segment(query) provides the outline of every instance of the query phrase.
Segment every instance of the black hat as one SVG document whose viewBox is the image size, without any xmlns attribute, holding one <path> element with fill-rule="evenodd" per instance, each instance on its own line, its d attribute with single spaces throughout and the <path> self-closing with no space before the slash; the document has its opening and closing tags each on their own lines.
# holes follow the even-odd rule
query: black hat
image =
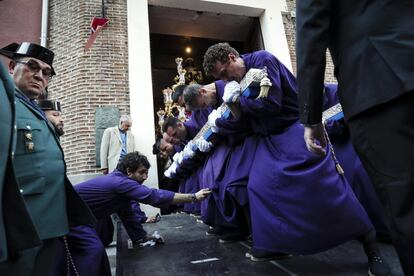
<svg viewBox="0 0 414 276">
<path fill-rule="evenodd" d="M 61 112 L 61 106 L 59 101 L 53 100 L 41 100 L 40 102 L 39 100 L 38 106 L 44 111 L 48 110 L 52 110 Z"/>
<path fill-rule="evenodd" d="M 0 54 L 10 58 L 15 59 L 21 57 L 32 57 L 40 60 L 50 65 L 52 70 L 52 74 L 55 75 L 55 72 L 52 66 L 54 55 L 52 51 L 42 46 L 33 43 L 27 42 L 22 42 L 21 44 L 15 43 L 10 44 L 0 49 Z"/>
</svg>

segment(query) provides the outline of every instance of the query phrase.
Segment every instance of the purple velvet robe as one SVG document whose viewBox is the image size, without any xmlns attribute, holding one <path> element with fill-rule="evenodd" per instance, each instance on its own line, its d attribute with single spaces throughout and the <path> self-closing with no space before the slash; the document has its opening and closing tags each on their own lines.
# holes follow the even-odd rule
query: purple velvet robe
<svg viewBox="0 0 414 276">
<path fill-rule="evenodd" d="M 231 117 L 228 119 L 217 119 L 216 123 L 219 128 L 219 141 L 208 155 L 201 176 L 203 188 L 208 188 L 212 189 L 212 195 L 206 200 L 201 203 L 201 212 L 203 221 L 210 225 L 220 226 L 232 229 L 231 232 L 241 232 L 247 234 L 249 231 L 249 211 L 247 191 L 247 184 L 252 160 L 250 157 L 250 153 L 255 151 L 258 139 L 254 136 L 249 135 L 249 129 L 244 127 L 248 124 L 245 117 L 243 116 L 236 120 Z M 216 90 L 217 102 L 214 108 L 216 108 L 222 104 L 222 99 L 225 83 L 219 80 L 216 84 Z"/>
<path fill-rule="evenodd" d="M 200 180 L 199 175 L 202 169 L 202 165 L 198 164 L 202 161 L 198 161 L 197 164 L 193 164 L 192 160 L 189 160 L 187 165 L 192 168 L 188 171 L 191 171 L 188 176 L 180 180 L 179 193 L 195 193 L 200 190 L 200 186 L 199 182 Z M 192 111 L 190 118 L 184 123 L 187 131 L 187 139 L 190 140 L 196 136 L 196 135 L 205 124 L 208 118 L 208 114 L 211 112 L 211 108 L 207 110 L 196 110 Z M 183 211 L 190 213 L 200 215 L 200 202 L 193 203 L 183 203 Z"/>
<path fill-rule="evenodd" d="M 311 254 L 334 247 L 346 241 L 354 239 L 371 231 L 373 227 L 365 211 L 356 198 L 345 178 L 336 172 L 329 148 L 326 148 L 327 154 L 323 157 L 311 153 L 307 150 L 303 138 L 303 128 L 298 122 L 297 91 L 295 78 L 283 64 L 267 51 L 259 51 L 241 56 L 247 69 L 267 67 L 268 76 L 272 83 L 268 96 L 257 100 L 240 97 L 240 106 L 243 113 L 249 117 L 251 130 L 260 137 L 256 150 L 251 152 L 250 157 L 253 161 L 249 176 L 248 187 L 252 228 L 253 248 L 273 252 L 283 252 L 297 254 Z"/>
<path fill-rule="evenodd" d="M 76 185 L 75 188 L 84 201 L 86 202 L 97 219 L 101 219 L 109 217 L 112 213 L 118 213 L 122 221 L 127 221 L 125 225 L 131 239 L 137 238 L 141 235 L 143 230 L 137 214 L 131 207 L 131 201 L 135 201 L 159 207 L 169 205 L 174 197 L 174 193 L 169 191 L 153 189 L 139 183 L 119 171 L 116 170 L 107 175 L 98 177 Z M 108 259 L 103 245 L 95 229 L 91 226 L 79 226 L 77 227 L 72 227 L 68 236 L 70 250 L 76 266 L 80 275 L 96 276 L 107 275 L 111 275 Z"/>
<path fill-rule="evenodd" d="M 338 160 L 344 170 L 346 179 L 351 186 L 356 196 L 366 211 L 371 221 L 375 227 L 377 234 L 382 237 L 388 237 L 389 233 L 382 205 L 368 176 L 367 173 L 355 151 L 350 139 L 350 135 L 347 127 L 343 119 L 339 120 L 328 120 L 326 127 L 328 133 Z M 325 84 L 324 103 L 324 111 L 338 103 L 339 103 L 336 84 Z"/>
<path fill-rule="evenodd" d="M 141 224 L 146 222 L 147 218 L 146 214 L 140 209 L 139 203 L 135 201 L 131 201 L 131 209 L 129 208 L 123 209 L 117 212 L 118 217 L 120 218 L 131 240 L 135 241 L 140 239 L 146 236 L 146 232 L 143 228 Z M 111 216 L 99 219 L 94 227 L 100 239 L 105 247 L 109 246 L 113 242 L 114 227 Z"/>
</svg>

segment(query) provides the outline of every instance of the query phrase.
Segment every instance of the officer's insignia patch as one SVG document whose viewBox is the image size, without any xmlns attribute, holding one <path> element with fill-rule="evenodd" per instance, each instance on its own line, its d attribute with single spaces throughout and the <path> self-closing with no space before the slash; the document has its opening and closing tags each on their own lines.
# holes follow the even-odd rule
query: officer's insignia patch
<svg viewBox="0 0 414 276">
<path fill-rule="evenodd" d="M 26 142 L 26 150 L 29 152 L 33 152 L 34 150 L 34 143 L 32 142 Z"/>
<path fill-rule="evenodd" d="M 32 141 L 33 137 L 31 132 L 29 132 L 25 134 L 26 141 L 27 140 Z"/>
</svg>

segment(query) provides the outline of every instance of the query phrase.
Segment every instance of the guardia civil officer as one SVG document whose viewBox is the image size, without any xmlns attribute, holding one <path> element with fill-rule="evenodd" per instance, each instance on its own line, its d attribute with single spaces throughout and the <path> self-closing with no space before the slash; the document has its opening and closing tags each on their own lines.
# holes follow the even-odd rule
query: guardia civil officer
<svg viewBox="0 0 414 276">
<path fill-rule="evenodd" d="M 59 140 L 52 127 L 47 121 L 45 115 L 35 102 L 48 85 L 55 72 L 52 66 L 54 53 L 48 49 L 33 43 L 25 42 L 20 44 L 14 43 L 0 49 L 0 54 L 10 58 L 9 69 L 15 88 L 15 104 L 17 133 L 13 164 L 19 190 L 24 199 L 34 227 L 41 242 L 39 246 L 26 250 L 19 251 L 17 256 L 0 263 L 0 275 L 54 275 L 55 255 L 58 250 L 62 250 L 62 244 L 58 239 L 68 233 L 69 226 L 94 223 L 95 219 L 89 209 L 73 188 L 66 175 L 66 166 L 62 149 Z M 8 227 L 14 227 L 20 231 L 27 231 L 31 230 L 15 224 Z M 14 210 L 5 210 L 5 216 L 9 215 Z M 16 195 L 3 195 L 3 198 L 16 197 Z"/>
</svg>

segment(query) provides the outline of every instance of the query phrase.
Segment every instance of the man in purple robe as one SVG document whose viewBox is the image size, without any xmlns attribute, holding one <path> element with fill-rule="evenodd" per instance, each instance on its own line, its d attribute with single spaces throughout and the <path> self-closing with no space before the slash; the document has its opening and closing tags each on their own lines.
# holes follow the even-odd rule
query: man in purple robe
<svg viewBox="0 0 414 276">
<path fill-rule="evenodd" d="M 202 218 L 205 223 L 213 226 L 213 230 L 207 233 L 220 234 L 219 241 L 223 243 L 241 240 L 245 239 L 250 233 L 250 219 L 247 192 L 247 185 L 250 168 L 252 164 L 249 156 L 250 152 L 255 150 L 257 138 L 248 135 L 248 129 L 243 129 L 243 117 L 235 121 L 231 120 L 221 120 L 220 131 L 222 133 L 226 132 L 226 135 L 219 135 L 218 141 L 210 152 L 202 170 L 203 187 L 212 189 L 212 195 L 209 200 L 201 203 Z M 205 86 L 195 84 L 189 85 L 184 92 L 184 100 L 191 110 L 208 110 L 209 114 L 223 103 L 222 98 L 225 84 L 222 80 Z"/>
<path fill-rule="evenodd" d="M 324 148 L 325 156 L 309 153 L 302 138 L 303 128 L 298 121 L 298 104 L 296 80 L 287 68 L 275 57 L 267 51 L 260 51 L 240 56 L 238 52 L 227 43 L 219 43 L 210 47 L 205 53 L 203 65 L 206 74 L 228 82 L 222 99 L 226 102 L 238 104 L 242 114 L 248 117 L 250 130 L 258 135 L 260 140 L 255 151 L 250 154 L 254 161 L 249 175 L 248 190 L 251 216 L 253 248 L 248 256 L 253 260 L 262 260 L 277 256 L 281 252 L 295 254 L 311 254 L 326 250 L 353 239 L 358 239 L 363 243 L 368 259 L 370 273 L 374 275 L 389 275 L 390 271 L 388 266 L 383 260 L 375 240 L 375 231 L 366 213 L 343 176 L 337 173 L 328 147 Z M 240 87 L 238 83 L 250 68 L 263 68 L 266 67 L 271 86 L 266 97 L 255 99 L 240 97 Z M 214 118 L 209 119 L 212 125 L 217 127 Z"/>
<path fill-rule="evenodd" d="M 116 212 L 122 213 L 121 217 L 130 221 L 137 220 L 136 213 L 131 207 L 131 201 L 135 201 L 159 207 L 171 204 L 176 204 L 200 201 L 206 198 L 210 193 L 209 189 L 204 189 L 192 194 L 186 194 L 176 193 L 165 190 L 149 188 L 141 184 L 147 179 L 148 171 L 150 165 L 146 157 L 137 152 L 133 152 L 127 154 L 124 158 L 118 165 L 116 170 L 107 175 L 101 176 L 79 184 L 74 187 L 82 198 L 88 205 L 97 219 L 104 218 Z M 111 275 L 109 263 L 104 247 L 95 229 L 91 226 L 81 226 L 77 227 L 72 227 L 68 236 L 68 243 L 77 271 L 79 275 L 100 276 Z M 128 233 L 134 242 L 139 242 L 146 241 L 148 238 L 142 230 L 141 224 L 137 222 L 134 229 L 130 227 Z M 134 227 L 134 223 L 127 223 L 132 227 Z"/>
<path fill-rule="evenodd" d="M 174 144 L 174 148 L 176 153 L 182 152 L 186 144 L 195 136 L 205 123 L 207 120 L 208 113 L 204 111 L 194 111 L 186 122 L 182 122 L 176 118 L 171 117 L 165 120 L 163 125 L 164 139 Z M 200 187 L 200 173 L 202 170 L 202 164 L 204 161 L 204 156 L 200 156 L 200 158 L 189 159 L 174 172 L 174 178 L 179 179 L 179 191 L 185 193 L 191 193 L 197 191 Z M 200 203 L 187 203 L 183 205 L 183 211 L 197 215 L 200 215 Z M 167 173 L 168 178 L 172 176 Z"/>
<path fill-rule="evenodd" d="M 143 223 L 154 223 L 158 221 L 159 216 L 147 216 L 141 209 L 139 203 L 135 201 L 131 201 L 131 209 L 127 208 L 117 211 L 117 219 L 121 220 L 131 240 L 136 242 L 146 237 L 147 233 L 142 226 Z M 109 216 L 98 220 L 94 227 L 102 243 L 105 247 L 109 246 L 113 242 L 114 230 L 114 226 L 113 221 L 111 216 Z"/>
</svg>

